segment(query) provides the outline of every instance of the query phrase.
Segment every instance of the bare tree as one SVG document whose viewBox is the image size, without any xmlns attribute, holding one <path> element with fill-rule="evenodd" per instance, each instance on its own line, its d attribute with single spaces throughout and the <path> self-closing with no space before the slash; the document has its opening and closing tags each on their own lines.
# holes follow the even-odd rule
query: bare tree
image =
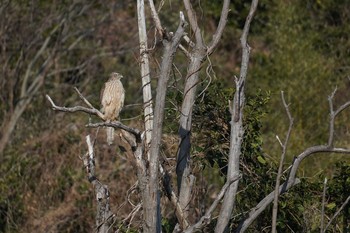
<svg viewBox="0 0 350 233">
<path fill-rule="evenodd" d="M 245 87 L 249 61 L 250 49 L 247 40 L 251 22 L 254 14 L 257 8 L 258 0 L 253 0 L 249 13 L 246 20 L 241 38 L 242 56 L 242 60 L 240 74 L 239 78 L 235 77 L 235 84 L 236 90 L 231 108 L 231 123 L 230 146 L 227 177 L 230 178 L 234 177 L 240 174 L 239 169 L 239 165 L 241 153 L 241 147 L 243 140 L 244 131 L 243 124 L 243 110 L 245 102 Z M 238 187 L 238 181 L 231 185 L 228 191 L 226 192 L 216 227 L 214 232 L 223 232 L 227 226 L 230 219 L 234 204 Z"/>
<path fill-rule="evenodd" d="M 272 233 L 275 233 L 276 231 L 277 222 L 278 204 L 279 188 L 283 170 L 283 164 L 284 164 L 287 147 L 289 140 L 292 128 L 293 128 L 293 124 L 294 120 L 289 110 L 289 104 L 288 106 L 285 100 L 284 93 L 285 92 L 281 92 L 281 98 L 290 122 L 289 126 L 284 143 L 283 144 L 277 135 L 276 137 L 280 144 L 282 148 L 282 152 L 278 170 L 276 180 L 274 198 L 273 208 L 272 221 Z"/>
<path fill-rule="evenodd" d="M 1 23 L 0 31 L 1 41 L 1 52 L 0 59 L 2 66 L 0 84 L 2 91 L 0 98 L 3 104 L 2 120 L 0 130 L 0 155 L 2 153 L 9 142 L 14 131 L 17 123 L 25 111 L 35 98 L 37 98 L 48 79 L 54 77 L 59 74 L 75 71 L 82 74 L 89 63 L 99 57 L 111 54 L 95 54 L 79 63 L 67 67 L 62 60 L 64 60 L 73 53 L 76 53 L 81 42 L 96 30 L 96 25 L 86 24 L 79 28 L 74 27 L 78 19 L 93 7 L 93 2 L 88 4 L 77 1 L 66 6 L 59 10 L 49 4 L 41 4 L 47 7 L 47 10 L 41 19 L 38 15 L 36 5 L 30 8 L 26 14 L 22 12 L 14 2 L 8 1 L 4 1 L 0 3 Z M 106 20 L 106 16 L 109 12 L 102 17 L 96 20 L 96 24 L 100 24 Z"/>
<path fill-rule="evenodd" d="M 92 142 L 90 135 L 86 135 L 86 140 L 88 151 L 82 158 L 87 174 L 89 182 L 93 185 L 95 192 L 97 205 L 96 218 L 96 232 L 101 233 L 107 233 L 110 228 L 109 220 L 111 220 L 115 215 L 111 212 L 110 207 L 109 197 L 110 197 L 108 186 L 101 183 L 98 179 L 95 173 L 95 164 L 94 145 L 96 141 Z M 81 94 L 77 88 L 74 89 L 78 94 L 81 99 L 88 107 L 77 106 L 73 107 L 61 107 L 56 105 L 49 95 L 46 95 L 46 97 L 51 104 L 53 110 L 71 113 L 79 112 L 83 112 L 98 116 L 102 121 L 104 118 L 103 114 L 98 109 L 94 108 L 90 102 Z M 136 129 L 131 128 L 120 123 L 121 122 L 115 122 L 109 123 L 101 122 L 103 123 L 92 124 L 88 124 L 87 127 L 96 127 L 107 126 L 122 129 L 127 133 L 129 133 L 130 136 L 126 138 L 131 146 L 135 147 L 137 142 L 140 142 L 141 138 L 140 132 Z"/>
<path fill-rule="evenodd" d="M 312 146 L 306 149 L 301 153 L 295 157 L 291 165 L 289 174 L 286 181 L 279 187 L 279 195 L 286 192 L 295 185 L 301 182 L 296 175 L 299 167 L 302 161 L 308 157 L 315 154 L 324 152 L 329 153 L 335 153 L 350 154 L 350 148 L 334 147 L 334 128 L 335 118 L 343 111 L 350 106 L 350 101 L 346 102 L 337 109 L 335 111 L 333 105 L 333 100 L 336 90 L 334 92 L 330 95 L 328 99 L 330 108 L 329 131 L 328 136 L 328 142 L 324 145 L 320 145 Z M 244 232 L 269 204 L 274 201 L 275 195 L 275 191 L 273 191 L 258 203 L 256 207 L 251 210 L 246 218 L 242 220 L 240 224 L 236 230 L 236 232 Z"/>
<path fill-rule="evenodd" d="M 86 142 L 88 147 L 88 151 L 83 158 L 84 165 L 86 169 L 88 175 L 88 179 L 90 183 L 94 186 L 97 204 L 96 223 L 96 228 L 97 228 L 96 232 L 101 233 L 107 233 L 109 228 L 108 220 L 112 218 L 114 214 L 111 212 L 109 199 L 110 197 L 108 186 L 103 184 L 99 181 L 95 175 L 95 158 L 93 146 L 90 135 L 86 136 Z"/>
<path fill-rule="evenodd" d="M 196 222 L 191 222 L 189 212 L 192 204 L 191 199 L 195 177 L 192 173 L 190 152 L 193 108 L 195 101 L 200 70 L 205 60 L 213 53 L 219 42 L 225 27 L 229 10 L 229 0 L 223 2 L 219 24 L 211 40 L 206 47 L 197 19 L 195 11 L 190 1 L 184 0 L 183 4 L 187 17 L 180 10 L 179 17 L 179 23 L 176 32 L 170 32 L 164 27 L 152 0 L 148 1 L 153 22 L 163 44 L 163 48 L 159 70 L 159 77 L 154 98 L 152 97 L 151 82 L 148 53 L 146 19 L 143 0 L 138 0 L 137 4 L 142 86 L 144 114 L 144 130 L 132 128 L 117 121 L 106 123 L 107 122 L 88 123 L 86 127 L 96 127 L 107 126 L 121 129 L 123 138 L 128 144 L 134 161 L 138 179 L 138 185 L 141 195 L 141 204 L 137 205 L 137 211 L 142 207 L 142 226 L 143 232 L 161 232 L 160 191 L 162 187 L 175 211 L 178 224 L 174 227 L 174 232 L 193 232 L 201 230 L 213 220 L 214 210 L 222 203 L 215 228 L 215 232 L 223 232 L 227 230 L 234 208 L 241 174 L 239 168 L 240 158 L 242 154 L 242 144 L 244 135 L 243 112 L 245 105 L 245 87 L 247 79 L 250 51 L 248 40 L 249 29 L 258 4 L 258 0 L 253 0 L 241 35 L 242 59 L 239 77 L 235 77 L 235 92 L 233 101 L 229 103 L 231 118 L 230 142 L 227 179 L 217 196 L 203 215 L 198 218 Z M 171 180 L 167 175 L 168 173 L 160 162 L 161 143 L 164 121 L 166 94 L 172 66 L 178 49 L 182 50 L 189 59 L 184 86 L 183 99 L 179 127 L 179 142 L 177 156 L 177 193 L 172 189 Z M 280 178 L 283 168 L 283 163 L 293 123 L 288 107 L 282 94 L 282 99 L 291 123 L 284 143 L 281 142 L 283 151 L 276 182 L 275 189 L 258 203 L 241 222 L 235 232 L 244 232 L 267 206 L 275 200 L 273 216 L 274 228 L 276 224 L 278 197 L 300 182 L 296 175 L 299 166 L 303 159 L 313 154 L 321 152 L 350 153 L 350 149 L 334 147 L 334 122 L 337 115 L 350 106 L 350 101 L 334 111 L 332 102 L 335 92 L 329 97 L 330 111 L 330 122 L 329 137 L 327 145 L 314 146 L 307 149 L 294 159 L 287 180 L 280 186 Z M 104 115 L 83 97 L 80 92 L 76 89 L 80 97 L 88 107 L 77 106 L 68 108 L 57 106 L 51 98 L 46 96 L 54 110 L 66 112 L 83 112 L 97 116 L 101 121 Z M 96 226 L 103 232 L 108 232 L 109 227 L 106 221 L 114 214 L 109 212 L 108 197 L 106 194 L 102 205 L 97 205 L 102 211 L 97 214 Z M 87 141 L 90 156 L 86 160 L 89 177 L 94 175 L 92 166 L 88 166 L 92 162 L 93 147 L 92 143 Z M 187 18 L 191 29 L 195 38 L 189 38 L 186 34 Z M 92 183 L 96 190 L 102 190 L 96 183 Z M 189 51 L 180 43 L 188 43 Z M 163 187 L 159 186 L 161 179 Z"/>
<path fill-rule="evenodd" d="M 150 148 L 149 169 L 149 177 L 146 189 L 146 195 L 143 200 L 144 206 L 144 222 L 145 220 L 144 228 L 144 232 L 160 232 L 161 230 L 156 227 L 160 225 L 159 213 L 155 210 L 159 210 L 158 203 L 159 202 L 158 195 L 158 182 L 159 160 L 159 153 L 162 134 L 165 101 L 168 79 L 169 81 L 173 59 L 185 30 L 186 22 L 183 13 L 180 11 L 180 22 L 177 31 L 173 34 L 164 35 L 163 41 L 164 49 L 160 70 L 159 78 L 157 86 L 155 104 L 152 137 Z"/>
<path fill-rule="evenodd" d="M 184 0 L 184 4 L 192 31 L 195 36 L 195 42 L 190 43 L 191 50 L 188 54 L 189 63 L 187 73 L 185 77 L 184 94 L 181 110 L 179 129 L 178 133 L 179 139 L 179 147 L 177 157 L 177 165 L 176 169 L 180 204 L 185 211 L 186 215 L 188 215 L 192 189 L 195 178 L 191 173 L 190 159 L 191 137 L 192 122 L 193 106 L 195 102 L 195 98 L 197 93 L 197 86 L 199 82 L 199 72 L 203 63 L 207 57 L 211 55 L 217 46 L 223 33 L 227 20 L 230 0 L 224 0 L 219 23 L 213 37 L 213 38 L 206 47 L 202 37 L 201 30 L 198 24 L 196 15 L 191 3 L 187 0 Z"/>
</svg>

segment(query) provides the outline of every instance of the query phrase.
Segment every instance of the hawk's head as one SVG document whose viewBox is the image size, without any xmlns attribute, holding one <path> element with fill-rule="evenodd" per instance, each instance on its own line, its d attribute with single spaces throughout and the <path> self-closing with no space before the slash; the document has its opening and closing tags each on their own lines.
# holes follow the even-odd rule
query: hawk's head
<svg viewBox="0 0 350 233">
<path fill-rule="evenodd" d="M 110 79 L 114 79 L 119 80 L 124 77 L 120 74 L 116 72 L 112 72 L 110 75 Z"/>
</svg>

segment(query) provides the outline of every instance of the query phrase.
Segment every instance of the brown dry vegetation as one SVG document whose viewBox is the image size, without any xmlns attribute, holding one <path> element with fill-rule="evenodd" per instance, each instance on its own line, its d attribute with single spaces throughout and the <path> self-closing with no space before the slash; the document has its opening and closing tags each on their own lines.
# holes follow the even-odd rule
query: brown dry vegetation
<svg viewBox="0 0 350 233">
<path fill-rule="evenodd" d="M 84 37 L 75 50 L 57 59 L 48 73 L 86 63 L 84 68 L 45 76 L 43 84 L 21 116 L 1 157 L 0 200 L 0 232 L 93 232 L 95 223 L 94 216 L 96 207 L 93 189 L 87 178 L 81 157 L 87 150 L 85 140 L 86 134 L 97 135 L 97 142 L 95 147 L 97 176 L 110 190 L 112 211 L 117 216 L 114 229 L 120 228 L 123 233 L 131 220 L 123 221 L 134 208 L 127 199 L 136 206 L 139 202 L 138 190 L 133 188 L 137 179 L 132 158 L 125 143 L 118 137 L 116 145 L 107 147 L 104 129 L 88 129 L 83 126 L 96 118 L 81 113 L 71 115 L 53 111 L 43 95 L 48 94 L 61 106 L 83 105 L 73 90 L 75 85 L 95 107 L 99 109 L 99 90 L 111 71 L 117 71 L 125 75 L 124 86 L 126 90 L 126 106 L 121 114 L 122 122 L 133 127 L 142 128 L 142 96 L 139 76 L 136 7 L 134 1 L 93 1 L 88 11 L 63 29 L 73 32 L 93 28 L 93 32 Z M 327 97 L 337 84 L 339 88 L 335 101 L 338 106 L 350 99 L 349 63 L 349 40 L 345 41 L 341 31 L 349 32 L 348 15 L 342 15 L 344 22 L 338 27 L 331 25 L 329 33 L 340 33 L 330 39 L 330 43 L 320 44 L 327 49 L 314 46 L 314 42 L 323 38 L 316 32 L 320 24 L 316 16 L 305 30 L 278 23 L 282 16 L 296 17 L 295 13 L 274 6 L 282 3 L 269 4 L 263 0 L 257 19 L 257 26 L 253 27 L 251 38 L 252 54 L 251 69 L 247 88 L 250 96 L 256 94 L 260 88 L 262 93 L 270 92 L 270 100 L 265 106 L 264 117 L 257 117 L 262 126 L 259 138 L 263 142 L 267 162 L 272 164 L 272 168 L 255 161 L 253 168 L 243 167 L 245 175 L 251 173 L 259 188 L 266 193 L 269 189 L 258 181 L 259 176 L 266 178 L 260 171 L 272 174 L 268 178 L 274 177 L 274 166 L 280 153 L 279 145 L 275 140 L 275 134 L 283 135 L 288 126 L 279 97 L 279 90 L 285 89 L 296 121 L 295 134 L 291 139 L 289 161 L 307 146 L 324 142 L 327 129 L 326 120 L 328 113 Z M 47 33 L 55 23 L 49 26 L 42 23 L 46 17 L 53 18 L 69 6 L 55 1 L 47 5 L 42 1 L 32 1 L 30 6 L 14 1 L 8 9 L 1 3 L 4 18 L 1 23 L 0 37 L 6 33 L 13 38 L 22 35 L 19 40 L 2 39 L 0 94 L 0 120 L 4 129 L 17 104 L 21 102 L 19 94 L 25 69 L 35 53 L 43 42 Z M 216 163 L 212 168 L 206 160 L 207 151 L 202 149 L 209 144 L 224 154 L 228 142 L 217 145 L 215 132 L 210 135 L 198 126 L 193 134 L 193 142 L 199 144 L 193 148 L 194 160 L 194 173 L 197 177 L 193 201 L 198 207 L 191 210 L 192 220 L 198 218 L 218 192 L 218 187 L 224 182 L 223 173 Z M 240 53 L 238 42 L 247 7 L 242 4 L 234 4 L 228 27 L 218 48 L 210 59 L 215 72 L 213 82 L 221 82 L 223 87 L 231 87 L 233 75 L 239 71 Z M 175 157 L 178 140 L 176 136 L 179 104 L 186 62 L 181 54 L 176 59 L 177 68 L 183 71 L 182 76 L 174 70 L 168 97 L 173 99 L 167 103 L 168 113 L 161 152 L 164 166 L 168 169 L 175 185 Z M 347 164 L 350 160 L 342 156 L 330 160 L 324 155 L 306 162 L 302 176 L 312 176 L 315 181 L 325 175 L 332 177 L 336 173 L 335 160 Z M 338 118 L 336 140 L 343 146 L 350 146 L 349 110 Z M 202 23 L 207 33 L 213 31 L 217 21 L 218 8 L 203 2 Z M 223 104 L 216 109 L 212 119 L 210 113 L 203 111 L 198 118 L 204 120 L 211 119 L 209 126 L 216 125 L 227 127 L 225 120 L 226 100 L 216 99 Z M 175 28 L 178 3 L 166 1 L 162 15 L 168 28 Z M 318 197 L 321 189 L 313 190 L 305 195 L 305 218 L 318 215 L 319 204 L 307 203 L 311 198 Z M 158 57 L 161 52 L 161 42 L 151 51 L 153 83 L 157 80 Z M 242 213 L 253 206 L 263 194 L 247 188 L 255 199 L 239 207 Z M 164 194 L 161 201 L 166 205 L 162 214 L 172 225 L 174 213 L 166 209 L 169 204 Z M 141 227 L 140 210 L 132 221 L 132 229 L 136 231 Z M 330 1 L 318 1 L 324 3 L 321 7 L 324 12 L 335 7 Z M 279 31 L 290 36 L 291 41 L 282 41 L 288 38 L 273 39 Z M 153 45 L 153 27 L 148 19 L 150 45 Z M 200 85 L 203 90 L 209 82 L 204 71 Z M 15 61 L 21 51 L 26 55 L 17 66 Z M 295 204 L 302 203 L 304 196 L 297 192 Z M 313 218 L 306 228 L 318 229 Z M 15 22 L 11 15 L 24 15 Z M 57 53 L 66 49 L 65 40 L 60 48 Z M 245 158 L 244 165 L 251 166 L 249 158 Z M 299 0 L 296 11 L 304 8 Z M 43 34 L 38 39 L 32 38 L 32 34 Z M 198 102 L 208 104 L 202 95 Z M 314 65 L 312 70 L 305 70 L 310 64 Z M 291 211 L 285 210 L 286 216 L 290 217 Z M 38 46 L 25 47 L 32 42 Z M 33 12 L 39 15 L 30 20 Z M 202 142 L 215 137 L 210 143 Z M 81 5 L 88 5 L 87 1 L 81 1 Z M 32 73 L 40 70 L 39 64 Z M 303 17 L 311 16 L 303 11 Z M 318 183 L 309 186 L 316 189 Z M 340 200 L 331 200 L 338 205 Z M 316 9 L 309 10 L 316 15 Z M 306 36 L 299 38 L 298 33 Z M 276 23 L 276 28 L 269 24 Z M 291 203 L 285 200 L 286 206 Z M 335 211 L 330 209 L 329 215 Z M 297 20 L 293 24 L 301 23 Z"/>
</svg>

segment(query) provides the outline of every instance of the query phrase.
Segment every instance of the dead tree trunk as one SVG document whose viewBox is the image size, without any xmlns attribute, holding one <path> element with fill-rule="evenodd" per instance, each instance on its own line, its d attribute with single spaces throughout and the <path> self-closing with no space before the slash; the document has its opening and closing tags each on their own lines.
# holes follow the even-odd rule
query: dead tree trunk
<svg viewBox="0 0 350 233">
<path fill-rule="evenodd" d="M 165 99 L 166 95 L 167 85 L 169 78 L 174 56 L 180 43 L 180 40 L 184 34 L 184 29 L 186 25 L 185 19 L 183 13 L 180 11 L 180 22 L 176 32 L 173 35 L 169 33 L 164 39 L 164 48 L 157 87 L 157 92 L 155 102 L 154 117 L 152 137 L 150 148 L 149 168 L 148 179 L 143 200 L 144 218 L 144 232 L 148 232 L 152 233 L 161 231 L 160 226 L 159 209 L 158 186 L 159 153 L 162 133 L 164 114 Z"/>
<path fill-rule="evenodd" d="M 179 148 L 177 156 L 177 165 L 176 169 L 179 195 L 179 202 L 183 209 L 186 217 L 188 215 L 189 205 L 192 188 L 195 178 L 191 173 L 190 159 L 191 139 L 192 119 L 193 105 L 194 105 L 197 92 L 197 87 L 199 80 L 199 72 L 203 63 L 206 59 L 215 49 L 221 37 L 227 21 L 227 17 L 229 10 L 229 0 L 224 1 L 218 26 L 208 47 L 205 46 L 201 33 L 201 29 L 198 25 L 196 15 L 189 0 L 184 0 L 184 3 L 191 28 L 195 35 L 195 43 L 192 51 L 188 53 L 190 62 L 187 72 L 186 77 L 184 91 L 184 97 L 181 109 L 180 123 L 178 135 L 179 135 Z M 189 43 L 192 45 L 193 41 Z"/>
<path fill-rule="evenodd" d="M 140 59 L 141 73 L 142 85 L 143 99 L 144 117 L 145 131 L 146 147 L 149 148 L 150 144 L 153 126 L 153 104 L 151 86 L 151 81 L 149 64 L 148 49 L 147 41 L 146 24 L 144 8 L 144 0 L 137 0 L 138 24 L 139 35 L 140 53 Z M 149 153 L 147 157 L 149 160 Z"/>
<path fill-rule="evenodd" d="M 95 190 L 97 206 L 97 210 L 95 219 L 96 223 L 96 232 L 101 233 L 107 233 L 109 228 L 108 220 L 113 217 L 113 213 L 110 210 L 109 196 L 109 192 L 108 187 L 100 182 L 95 175 L 95 158 L 94 154 L 93 143 L 91 139 L 89 134 L 86 138 L 86 142 L 88 146 L 88 153 L 83 157 L 84 165 L 86 168 L 87 173 L 89 182 L 92 184 Z"/>
<path fill-rule="evenodd" d="M 253 0 L 249 13 L 247 17 L 241 38 L 242 54 L 242 60 L 240 74 L 239 78 L 235 77 L 235 85 L 236 89 L 233 101 L 233 105 L 231 106 L 231 123 L 230 148 L 228 166 L 227 179 L 232 179 L 240 174 L 239 165 L 241 149 L 244 134 L 243 123 L 243 110 L 245 102 L 245 86 L 248 69 L 250 49 L 247 41 L 250 25 L 258 4 L 258 0 Z M 224 232 L 229 223 L 234 205 L 238 186 L 238 181 L 235 181 L 229 188 L 224 197 L 218 220 L 215 230 L 216 233 Z"/>
</svg>

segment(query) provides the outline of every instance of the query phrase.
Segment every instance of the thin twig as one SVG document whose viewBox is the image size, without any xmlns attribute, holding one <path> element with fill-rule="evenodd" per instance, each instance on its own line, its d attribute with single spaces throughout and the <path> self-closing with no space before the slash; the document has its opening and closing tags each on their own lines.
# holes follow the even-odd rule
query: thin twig
<svg viewBox="0 0 350 233">
<path fill-rule="evenodd" d="M 191 57 L 191 53 L 189 53 L 183 45 L 179 44 L 179 47 L 183 53 L 184 53 L 186 57 L 190 59 Z"/>
<path fill-rule="evenodd" d="M 281 185 L 282 189 L 279 193 L 283 193 L 287 191 L 295 185 L 301 181 L 296 177 L 296 175 L 299 167 L 302 161 L 308 157 L 314 154 L 319 153 L 335 153 L 350 154 L 350 148 L 345 148 L 335 147 L 328 145 L 320 145 L 312 146 L 306 149 L 301 153 L 297 156 L 294 159 L 291 166 L 289 175 L 286 181 Z M 274 195 L 274 191 L 260 201 L 256 207 L 252 209 L 245 219 L 243 219 L 236 230 L 236 233 L 244 232 L 248 227 L 259 215 L 273 200 L 273 198 L 266 198 Z M 331 116 L 330 124 L 334 123 L 334 119 L 340 112 L 344 110 L 350 106 L 350 101 L 344 104 L 336 110 L 334 112 Z M 334 134 L 334 130 L 330 130 L 329 134 Z M 329 135 L 329 138 L 333 136 Z M 327 224 L 325 231 L 328 226 Z"/>
<path fill-rule="evenodd" d="M 350 106 L 350 101 L 347 102 L 334 111 L 333 102 L 335 94 L 337 90 L 337 88 L 335 88 L 335 89 L 332 93 L 328 98 L 330 111 L 329 129 L 329 133 L 328 146 L 331 147 L 333 146 L 334 136 L 334 131 L 335 117 L 339 114 L 344 110 Z"/>
<path fill-rule="evenodd" d="M 324 184 L 322 198 L 322 202 L 321 215 L 321 219 L 320 232 L 323 233 L 324 225 L 324 218 L 325 214 L 324 210 L 325 206 L 326 193 L 327 185 L 327 178 L 324 179 Z"/>
<path fill-rule="evenodd" d="M 136 209 L 133 209 L 129 224 L 128 225 L 128 231 L 130 229 L 131 225 L 132 222 L 137 213 L 141 208 L 142 207 L 141 203 L 134 208 Z"/>
<path fill-rule="evenodd" d="M 272 223 L 272 227 L 271 232 L 274 233 L 276 232 L 277 221 L 278 205 L 279 192 L 278 192 L 280 184 L 280 182 L 283 172 L 283 164 L 284 162 L 287 149 L 287 144 L 288 144 L 293 124 L 294 119 L 293 119 L 289 109 L 289 105 L 286 102 L 284 97 L 284 93 L 285 92 L 281 91 L 281 95 L 282 101 L 289 119 L 289 126 L 286 138 L 283 144 L 282 143 L 279 139 L 277 136 L 277 138 L 282 146 L 282 152 L 278 170 L 275 187 L 274 200 L 273 206 Z"/>
<path fill-rule="evenodd" d="M 192 7 L 192 5 L 189 0 L 184 0 L 184 4 L 187 14 L 188 20 L 192 30 L 193 31 L 195 35 L 196 43 L 197 46 L 205 44 L 203 42 L 202 34 L 201 36 L 199 25 L 198 27 L 198 25 L 197 18 L 195 12 Z"/>
<path fill-rule="evenodd" d="M 47 100 L 48 99 L 52 106 L 53 110 L 59 111 L 72 113 L 77 112 L 83 112 L 98 116 L 99 117 L 102 119 L 104 119 L 104 115 L 98 110 L 94 108 L 88 108 L 80 106 L 70 107 L 61 107 L 56 105 L 53 101 L 49 95 L 46 95 Z"/>
<path fill-rule="evenodd" d="M 156 12 L 155 6 L 153 0 L 148 0 L 151 11 L 151 14 L 156 27 L 158 32 L 162 38 L 165 36 L 165 31 L 162 26 L 157 11 Z"/>
<path fill-rule="evenodd" d="M 330 146 L 330 148 L 333 144 L 334 136 L 334 120 L 335 116 L 333 106 L 333 101 L 337 88 L 335 88 L 335 89 L 332 93 L 328 98 L 329 104 L 330 115 L 329 132 L 328 146 Z"/>
<path fill-rule="evenodd" d="M 332 222 L 339 214 L 344 208 L 348 203 L 350 200 L 350 196 L 348 196 L 344 203 L 342 205 L 339 209 L 332 217 L 329 221 L 325 228 L 323 232 L 327 232 L 326 231 Z"/>
<path fill-rule="evenodd" d="M 78 93 L 79 97 L 83 100 L 86 105 L 87 103 L 87 106 L 93 109 L 94 108 L 90 102 L 86 99 L 76 87 L 74 87 L 74 90 Z"/>
<path fill-rule="evenodd" d="M 224 196 L 231 184 L 241 179 L 241 175 L 238 175 L 240 176 L 234 178 L 231 180 L 227 180 L 223 187 L 221 189 L 215 200 L 213 202 L 204 215 L 205 216 L 202 216 L 198 222 L 192 225 L 183 232 L 185 233 L 190 233 L 196 230 L 203 229 L 203 227 L 210 223 L 212 216 L 213 211 L 215 210 L 217 206 Z"/>
<path fill-rule="evenodd" d="M 176 194 L 173 190 L 170 183 L 171 179 L 170 180 L 169 174 L 161 164 L 159 164 L 159 169 L 163 179 L 163 185 L 168 197 L 168 198 L 172 204 L 175 208 L 176 217 L 177 217 L 182 229 L 186 229 L 189 225 L 189 223 L 187 219 L 179 202 L 178 196 Z"/>
<path fill-rule="evenodd" d="M 136 137 L 136 141 L 139 142 L 141 141 L 141 136 L 142 132 L 135 128 L 130 127 L 125 125 L 118 121 L 111 121 L 113 122 L 108 122 L 92 123 L 86 124 L 86 127 L 89 127 L 94 128 L 103 126 L 112 127 L 116 129 L 122 129 L 132 134 Z"/>
<path fill-rule="evenodd" d="M 56 105 L 48 94 L 46 97 L 48 99 L 52 106 L 53 110 L 72 113 L 77 112 L 83 112 L 98 116 L 102 119 L 104 119 L 104 117 L 102 113 L 91 105 L 86 99 L 86 98 L 82 96 L 80 92 L 76 89 L 79 95 L 87 105 L 91 107 L 92 108 L 88 108 L 80 106 L 70 107 L 61 107 Z M 94 128 L 98 127 L 105 126 L 122 129 L 132 134 L 136 137 L 137 142 L 141 142 L 141 133 L 138 129 L 129 127 L 125 125 L 118 121 L 112 121 L 114 122 L 110 122 L 90 123 L 85 126 L 88 127 Z"/>
</svg>

